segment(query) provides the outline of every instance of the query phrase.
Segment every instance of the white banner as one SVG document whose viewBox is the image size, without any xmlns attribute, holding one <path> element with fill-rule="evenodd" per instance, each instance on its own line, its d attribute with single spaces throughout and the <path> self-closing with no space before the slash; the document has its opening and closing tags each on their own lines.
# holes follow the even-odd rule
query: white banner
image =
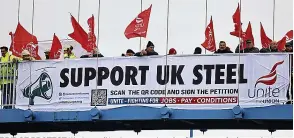
<svg viewBox="0 0 294 138">
<path fill-rule="evenodd" d="M 125 106 L 138 106 L 161 107 L 165 105 L 171 108 L 184 109 L 225 109 L 232 108 L 238 104 L 242 107 L 254 107 L 267 106 L 277 104 L 282 104 L 287 100 L 286 96 L 289 84 L 289 56 L 286 54 L 278 55 L 243 55 L 239 58 L 238 56 L 232 55 L 186 56 L 171 56 L 167 58 L 164 56 L 105 58 L 82 59 L 58 61 L 39 61 L 19 64 L 17 85 L 16 92 L 17 92 L 16 99 L 17 108 L 27 109 L 29 105 L 31 110 L 52 111 L 79 110 L 89 110 L 95 106 L 100 109 L 104 109 L 115 108 Z M 237 71 L 240 67 L 239 78 Z M 166 67 L 166 73 L 163 72 Z"/>
</svg>

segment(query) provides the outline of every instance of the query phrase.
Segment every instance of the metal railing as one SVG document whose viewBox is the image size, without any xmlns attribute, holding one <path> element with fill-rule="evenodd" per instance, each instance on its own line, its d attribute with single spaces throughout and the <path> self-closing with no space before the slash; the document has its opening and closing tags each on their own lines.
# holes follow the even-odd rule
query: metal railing
<svg viewBox="0 0 294 138">
<path fill-rule="evenodd" d="M 0 63 L 1 66 L 0 71 L 0 86 L 1 90 L 0 94 L 1 98 L 1 103 L 0 107 L 4 109 L 10 109 L 14 108 L 16 96 L 16 85 L 15 85 L 17 81 L 17 72 L 18 74 L 17 67 L 18 63 L 16 62 L 7 62 L 3 63 Z"/>
<path fill-rule="evenodd" d="M 16 100 L 16 88 L 18 76 L 18 74 L 22 73 L 22 71 L 20 70 L 18 70 L 18 65 L 21 63 L 19 62 L 3 62 L 5 63 L 0 63 L 1 66 L 0 71 L 0 109 L 11 109 L 15 108 Z M 293 104 L 293 54 L 289 54 L 289 68 L 290 80 L 288 88 L 287 97 L 288 100 L 287 100 L 286 104 Z M 208 56 L 206 55 L 192 55 L 195 56 Z M 230 55 L 236 55 L 234 54 L 226 54 L 227 56 Z M 77 59 L 80 60 L 88 60 L 86 59 Z M 183 55 L 175 55 L 178 56 L 185 56 Z M 214 54 L 213 56 L 219 56 L 215 54 Z M 185 55 L 188 56 L 193 56 L 191 55 Z M 154 56 L 152 57 L 157 57 L 155 56 Z"/>
</svg>

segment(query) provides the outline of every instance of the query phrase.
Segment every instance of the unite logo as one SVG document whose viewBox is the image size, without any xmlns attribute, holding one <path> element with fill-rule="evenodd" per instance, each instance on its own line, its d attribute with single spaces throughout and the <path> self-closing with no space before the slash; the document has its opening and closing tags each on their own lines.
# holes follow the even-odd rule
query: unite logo
<svg viewBox="0 0 294 138">
<path fill-rule="evenodd" d="M 135 27 L 134 31 L 140 31 L 141 28 L 144 27 L 144 20 L 142 18 L 138 17 L 137 16 L 136 21 Z"/>
<path fill-rule="evenodd" d="M 279 103 L 280 89 L 279 87 L 270 87 L 275 84 L 277 80 L 277 67 L 285 62 L 283 61 L 281 61 L 274 64 L 269 74 L 263 76 L 257 79 L 257 80 L 254 86 L 254 90 L 248 89 L 248 96 L 251 100 L 252 99 L 258 103 L 265 103 L 270 104 L 275 103 Z M 263 86 L 266 85 L 266 87 Z M 261 85 L 262 84 L 264 85 Z M 258 87 L 259 86 L 261 87 Z"/>
<path fill-rule="evenodd" d="M 209 36 L 208 40 L 209 38 L 208 45 L 208 49 L 211 49 L 213 46 L 214 39 L 211 27 L 208 27 L 209 31 Z"/>
</svg>

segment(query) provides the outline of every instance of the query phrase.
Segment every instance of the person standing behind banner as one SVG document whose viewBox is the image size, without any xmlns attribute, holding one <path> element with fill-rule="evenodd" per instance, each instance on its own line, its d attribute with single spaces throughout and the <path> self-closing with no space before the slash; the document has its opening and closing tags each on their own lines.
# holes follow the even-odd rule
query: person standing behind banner
<svg viewBox="0 0 294 138">
<path fill-rule="evenodd" d="M 134 56 L 135 54 L 135 53 L 132 49 L 128 49 L 125 54 L 123 52 L 122 56 L 129 57 L 130 56 Z"/>
<path fill-rule="evenodd" d="M 16 67 L 15 64 L 18 60 L 17 58 L 10 54 L 9 55 L 8 49 L 6 46 L 2 46 L 0 49 L 1 49 L 1 55 L 2 53 L 1 62 L 1 69 L 0 74 L 1 80 L 0 78 L 1 88 L 2 101 L 1 105 L 4 105 L 3 109 L 11 109 L 13 104 L 15 104 L 14 90 L 14 86 L 15 72 Z M 4 106 L 7 105 L 9 106 Z"/>
<path fill-rule="evenodd" d="M 28 50 L 23 50 L 21 54 L 22 56 L 21 60 L 24 61 L 34 61 L 35 60 L 30 54 Z"/>
<path fill-rule="evenodd" d="M 169 51 L 168 55 L 177 55 L 177 52 L 175 48 L 171 48 L 170 50 L 169 48 Z"/>
<path fill-rule="evenodd" d="M 93 57 L 105 57 L 100 53 L 99 49 L 94 49 L 93 52 Z"/>
<path fill-rule="evenodd" d="M 192 54 L 201 54 L 202 53 L 202 49 L 199 47 L 197 47 L 194 49 L 194 53 Z"/>
<path fill-rule="evenodd" d="M 285 51 L 283 52 L 288 52 L 292 53 L 293 51 L 293 40 L 290 42 L 286 43 L 285 47 Z"/>
<path fill-rule="evenodd" d="M 69 59 L 75 59 L 76 57 L 74 53 L 72 52 L 73 48 L 72 46 L 68 47 L 66 46 L 64 49 L 64 59 L 68 58 Z"/>
<path fill-rule="evenodd" d="M 230 48 L 226 46 L 226 42 L 224 41 L 220 41 L 219 44 L 219 49 L 213 53 L 219 54 L 217 53 L 233 53 L 230 49 Z"/>
<path fill-rule="evenodd" d="M 94 49 L 93 52 L 89 52 L 85 55 L 83 55 L 79 58 L 90 58 L 101 57 L 105 57 L 98 51 L 100 50 Z"/>
<path fill-rule="evenodd" d="M 141 51 L 142 52 L 138 52 L 133 56 L 145 56 L 158 55 L 158 53 L 154 51 L 154 45 L 150 40 L 147 44 L 146 49 Z"/>
<path fill-rule="evenodd" d="M 246 48 L 244 50 L 240 50 L 240 53 L 260 53 L 259 49 L 255 47 L 253 43 L 252 44 L 252 40 L 246 40 Z M 235 50 L 235 53 L 239 53 L 239 49 L 240 47 L 239 44 Z"/>
<path fill-rule="evenodd" d="M 44 53 L 45 55 L 45 59 L 48 60 L 50 59 L 49 54 L 50 56 L 50 50 L 46 49 Z"/>
</svg>

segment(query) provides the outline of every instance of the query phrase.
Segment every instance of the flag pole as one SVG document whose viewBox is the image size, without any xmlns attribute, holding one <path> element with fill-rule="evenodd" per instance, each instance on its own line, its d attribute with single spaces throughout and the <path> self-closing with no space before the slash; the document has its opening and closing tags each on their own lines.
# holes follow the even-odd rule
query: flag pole
<svg viewBox="0 0 294 138">
<path fill-rule="evenodd" d="M 240 60 L 241 62 L 240 56 L 241 52 L 240 54 L 241 49 L 240 51 L 242 43 L 241 40 L 240 35 L 241 37 L 242 31 L 242 27 L 241 16 L 242 18 L 241 14 L 242 12 L 241 11 L 242 7 L 241 9 L 242 5 L 242 0 L 238 1 L 240 2 L 239 11 L 240 9 L 240 19 L 241 25 L 239 29 L 239 45 L 238 60 L 238 64 L 237 68 L 238 72 L 237 83 L 238 91 L 241 91 L 239 90 L 240 86 L 239 80 L 241 79 L 239 79 L 240 75 Z M 239 104 L 239 98 L 240 94 L 238 92 L 238 106 Z M 243 51 L 244 53 L 244 50 Z"/>
<path fill-rule="evenodd" d="M 100 13 L 101 5 L 100 7 L 101 3 L 101 0 L 98 0 L 98 5 L 99 3 L 98 7 L 98 11 L 97 24 L 97 49 L 98 51 L 98 47 L 100 35 Z"/>
<path fill-rule="evenodd" d="M 139 51 L 143 50 L 142 49 L 142 37 L 140 37 L 139 47 Z M 140 0 L 140 10 L 142 13 L 143 0 Z"/>
<path fill-rule="evenodd" d="M 243 37 L 241 36 L 242 34 L 242 27 L 241 16 L 242 18 L 241 13 L 242 13 L 241 10 L 241 6 L 242 0 L 239 0 L 240 5 L 239 3 L 240 18 L 241 25 L 238 31 L 239 31 L 239 37 L 238 37 L 239 39 L 239 50 L 238 48 L 239 52 L 240 55 L 241 47 L 242 43 L 241 42 L 241 38 L 240 37 Z M 243 49 L 243 51 L 244 51 L 244 50 Z"/>
<path fill-rule="evenodd" d="M 239 29 L 239 47 L 238 62 L 238 68 L 237 66 L 238 72 L 238 80 L 237 78 L 238 91 L 240 91 L 240 77 L 239 79 L 240 75 L 240 66 L 241 58 L 240 55 L 241 57 L 240 49 L 241 51 L 241 46 L 242 44 L 240 36 L 241 36 L 243 32 L 242 31 L 242 24 L 241 20 L 242 18 L 241 19 L 242 15 L 242 9 L 241 11 L 242 7 L 242 0 L 240 0 L 240 8 L 239 6 L 240 10 L 240 19 L 241 25 Z M 240 105 L 240 101 L 239 100 L 240 95 L 238 92 L 238 106 Z M 244 50 L 243 48 L 243 52 L 244 54 Z"/>
<path fill-rule="evenodd" d="M 275 38 L 275 0 L 273 0 L 273 39 L 272 39 L 274 42 Z"/>
<path fill-rule="evenodd" d="M 31 23 L 32 27 L 31 30 L 32 28 L 31 32 L 32 30 L 32 38 L 33 40 L 34 28 L 34 16 L 35 4 L 35 0 L 33 0 L 32 7 L 32 25 Z"/>
<path fill-rule="evenodd" d="M 32 2 L 32 24 L 31 25 L 32 25 L 31 27 L 33 27 L 31 28 L 32 29 L 31 31 L 32 31 L 32 43 L 33 43 L 33 38 L 34 36 L 33 35 L 34 35 L 34 13 L 35 13 L 35 0 L 33 0 L 33 2 Z M 32 54 L 32 46 L 30 47 L 29 52 L 30 52 L 30 54 Z M 33 45 L 33 44 L 32 44 Z"/>
<path fill-rule="evenodd" d="M 205 30 L 207 26 L 207 21 L 208 7 L 208 0 L 206 0 L 205 13 Z M 205 50 L 205 55 L 206 53 L 206 48 Z"/>
<path fill-rule="evenodd" d="M 32 3 L 32 25 L 31 23 L 32 27 L 31 25 L 32 29 L 31 27 L 32 35 L 32 40 L 33 42 L 34 28 L 34 19 L 35 5 L 35 0 L 33 0 Z M 29 79 L 30 77 L 30 85 L 32 82 L 32 77 L 31 79 L 32 73 L 32 65 L 30 61 L 29 60 L 30 66 L 30 74 Z M 32 53 L 32 45 L 29 50 L 30 56 Z M 29 110 L 30 109 L 30 105 L 28 105 Z M 30 92 L 31 94 L 31 90 L 30 88 Z"/>
<path fill-rule="evenodd" d="M 20 0 L 18 0 L 18 24 L 20 20 Z"/>
<path fill-rule="evenodd" d="M 97 53 L 96 51 L 97 57 L 97 69 L 99 65 L 98 64 L 98 57 L 99 51 L 98 47 L 99 45 L 100 31 L 100 18 L 101 4 L 101 0 L 98 0 L 98 8 L 97 23 L 97 38 L 96 36 L 97 41 L 96 39 L 97 43 L 96 47 Z M 98 88 L 98 84 L 96 83 L 96 91 Z M 96 77 L 96 81 L 97 83 L 98 81 L 98 77 Z M 96 104 L 95 102 L 95 106 L 96 108 Z"/>
<path fill-rule="evenodd" d="M 80 4 L 81 4 L 80 0 L 78 0 L 78 24 L 80 20 Z"/>
<path fill-rule="evenodd" d="M 32 44 L 33 42 L 34 28 L 34 20 L 35 6 L 35 0 L 33 0 L 32 3 L 32 25 L 31 23 L 32 27 L 31 25 L 32 39 Z M 30 54 L 32 53 L 32 45 L 29 50 Z"/>
<path fill-rule="evenodd" d="M 166 19 L 167 24 L 166 39 L 166 49 L 165 53 L 166 51 L 165 60 L 165 65 L 164 70 L 165 82 L 166 80 L 165 85 L 165 91 L 167 91 L 167 76 L 168 78 L 167 74 L 168 76 L 167 71 L 168 73 L 167 63 L 168 59 L 167 61 L 168 52 L 169 38 L 169 12 L 170 0 L 167 0 L 167 21 Z M 166 94 L 165 92 L 165 96 L 166 98 Z M 165 105 L 166 107 L 166 104 Z"/>
<path fill-rule="evenodd" d="M 169 38 L 169 12 L 170 0 L 167 0 L 168 3 L 167 8 L 167 21 L 166 19 L 167 25 L 166 38 L 166 55 L 168 54 L 167 50 L 168 52 Z M 167 59 L 166 62 L 167 64 Z"/>
</svg>

